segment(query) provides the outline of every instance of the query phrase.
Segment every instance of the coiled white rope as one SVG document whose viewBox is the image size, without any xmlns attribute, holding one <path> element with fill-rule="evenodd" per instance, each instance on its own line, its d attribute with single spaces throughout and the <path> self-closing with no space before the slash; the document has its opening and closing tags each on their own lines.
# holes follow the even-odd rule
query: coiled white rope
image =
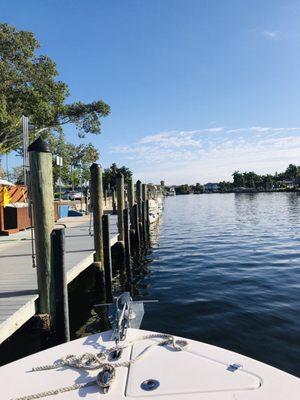
<svg viewBox="0 0 300 400">
<path fill-rule="evenodd" d="M 96 379 L 90 382 L 82 384 L 76 384 L 35 394 L 15 398 L 10 400 L 33 400 L 42 398 L 48 396 L 55 395 L 69 391 L 80 389 L 96 384 L 104 390 L 107 391 L 115 376 L 115 368 L 124 367 L 128 367 L 146 355 L 152 349 L 157 346 L 171 345 L 175 351 L 181 351 L 186 349 L 188 345 L 187 341 L 179 339 L 177 341 L 173 336 L 164 334 L 149 334 L 132 341 L 128 342 L 124 346 L 120 346 L 117 348 L 122 350 L 130 346 L 139 341 L 143 340 L 156 339 L 160 338 L 161 340 L 146 347 L 136 358 L 121 362 L 107 362 L 106 357 L 111 351 L 116 349 L 115 347 L 108 349 L 98 354 L 89 353 L 85 353 L 79 356 L 73 355 L 67 355 L 57 362 L 53 364 L 40 366 L 31 368 L 33 372 L 54 369 L 65 366 L 69 366 L 73 368 L 88 370 L 103 369 L 98 375 Z M 108 383 L 103 381 L 101 373 L 106 369 L 111 375 Z"/>
</svg>

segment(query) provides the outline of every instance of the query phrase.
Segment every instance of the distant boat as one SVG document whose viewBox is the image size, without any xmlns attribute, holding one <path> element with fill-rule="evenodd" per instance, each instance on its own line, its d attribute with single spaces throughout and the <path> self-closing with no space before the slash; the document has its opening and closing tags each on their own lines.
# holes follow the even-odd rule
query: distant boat
<svg viewBox="0 0 300 400">
<path fill-rule="evenodd" d="M 172 187 L 166 192 L 166 196 L 175 196 L 176 194 L 175 188 L 173 187 Z"/>
</svg>

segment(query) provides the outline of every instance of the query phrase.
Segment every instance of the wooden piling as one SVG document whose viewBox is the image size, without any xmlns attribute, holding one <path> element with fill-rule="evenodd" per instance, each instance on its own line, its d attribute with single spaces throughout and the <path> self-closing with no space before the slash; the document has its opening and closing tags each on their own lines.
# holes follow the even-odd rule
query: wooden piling
<svg viewBox="0 0 300 400">
<path fill-rule="evenodd" d="M 148 189 L 147 184 L 142 184 L 142 201 L 144 201 L 145 202 L 148 198 Z"/>
<path fill-rule="evenodd" d="M 127 190 L 128 196 L 128 201 L 130 210 L 131 209 L 135 203 L 135 196 L 134 183 L 131 177 L 128 182 Z"/>
<path fill-rule="evenodd" d="M 52 154 L 49 146 L 39 137 L 28 147 L 30 166 L 30 191 L 32 198 L 34 221 L 35 244 L 36 254 L 37 275 L 39 298 L 39 313 L 51 315 L 55 306 L 53 297 L 51 300 L 51 281 L 52 277 L 51 268 L 51 233 L 54 227 L 54 202 L 53 189 L 52 166 Z"/>
<path fill-rule="evenodd" d="M 149 199 L 147 199 L 146 202 L 146 229 L 147 235 L 147 239 L 150 243 L 150 224 L 149 207 Z"/>
<path fill-rule="evenodd" d="M 123 212 L 125 208 L 125 204 L 124 185 L 124 177 L 122 173 L 118 173 L 116 177 L 116 181 L 117 201 L 118 223 L 119 241 L 124 241 L 124 217 Z"/>
<path fill-rule="evenodd" d="M 112 188 L 112 212 L 114 215 L 117 214 L 116 199 L 116 193 L 114 188 Z"/>
<path fill-rule="evenodd" d="M 53 288 L 54 292 L 53 294 L 55 301 L 55 308 L 53 322 L 55 335 L 55 339 L 54 341 L 56 345 L 70 341 L 69 315 L 68 300 L 68 295 L 67 280 L 65 266 L 65 228 L 54 228 L 51 234 L 52 254 L 52 270 Z"/>
<path fill-rule="evenodd" d="M 110 225 L 109 221 L 110 217 L 109 214 L 104 214 L 102 218 L 103 230 L 103 244 L 104 262 L 105 282 L 106 288 L 107 302 L 112 301 L 112 259 L 111 255 L 110 236 Z"/>
<path fill-rule="evenodd" d="M 138 206 L 136 203 L 133 207 L 133 219 L 134 221 L 133 226 L 135 234 L 135 250 L 137 254 L 138 252 L 139 254 L 141 245 L 140 232 L 140 228 L 138 214 Z"/>
<path fill-rule="evenodd" d="M 125 260 L 127 276 L 131 277 L 131 253 L 130 234 L 130 229 L 129 212 L 128 208 L 125 208 L 123 212 L 124 218 L 124 234 L 125 254 Z"/>
<path fill-rule="evenodd" d="M 93 213 L 94 240 L 94 246 L 95 250 L 94 259 L 95 262 L 99 263 L 99 268 L 103 270 L 104 259 L 103 256 L 103 239 L 102 226 L 103 204 L 103 197 L 102 174 L 102 168 L 98 163 L 93 163 L 90 168 L 91 178 L 91 189 L 90 187 Z"/>
<path fill-rule="evenodd" d="M 143 183 L 142 186 L 142 201 L 143 199 L 142 208 L 142 219 L 143 229 L 144 245 L 147 246 L 148 242 L 148 230 L 147 223 L 148 225 L 147 216 L 147 206 L 146 202 L 148 199 L 148 187 L 146 183 Z"/>
<path fill-rule="evenodd" d="M 132 179 L 133 178 L 130 178 L 127 185 L 127 190 L 128 204 L 130 219 L 131 228 L 133 229 L 134 223 L 134 216 L 133 207 L 135 203 L 135 194 L 134 183 Z"/>
<path fill-rule="evenodd" d="M 144 201 L 142 201 L 142 215 L 141 220 L 142 228 L 142 232 L 143 244 L 145 248 L 147 245 L 147 241 L 146 218 L 146 202 Z"/>
<path fill-rule="evenodd" d="M 138 217 L 139 221 L 141 220 L 142 212 L 142 183 L 139 179 L 136 183 L 136 198 L 138 213 Z"/>
</svg>

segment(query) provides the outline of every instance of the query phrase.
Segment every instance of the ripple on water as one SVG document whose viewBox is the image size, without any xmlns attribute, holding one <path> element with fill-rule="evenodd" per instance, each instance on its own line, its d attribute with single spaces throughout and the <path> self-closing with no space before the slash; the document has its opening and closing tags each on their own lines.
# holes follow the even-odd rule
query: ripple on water
<svg viewBox="0 0 300 400">
<path fill-rule="evenodd" d="M 299 225 L 300 221 L 300 197 L 295 193 L 263 193 L 261 194 L 226 194 L 178 196 L 166 199 L 163 220 L 152 255 L 153 260 L 147 267 L 151 270 L 146 289 L 140 294 L 145 297 L 159 299 L 159 304 L 148 304 L 143 324 L 144 328 L 172 333 L 200 340 L 236 351 L 270 364 L 294 374 L 300 376 L 300 269 L 299 265 L 300 257 Z"/>
</svg>

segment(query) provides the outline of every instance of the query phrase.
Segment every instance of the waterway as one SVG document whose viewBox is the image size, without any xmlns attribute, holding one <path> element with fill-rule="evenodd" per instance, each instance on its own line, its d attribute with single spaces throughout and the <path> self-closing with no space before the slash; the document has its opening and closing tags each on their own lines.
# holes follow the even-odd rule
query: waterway
<svg viewBox="0 0 300 400">
<path fill-rule="evenodd" d="M 295 193 L 262 193 L 258 194 L 211 194 L 178 196 L 165 199 L 163 218 L 154 234 L 154 243 L 145 263 L 137 272 L 133 284 L 133 298 L 158 299 L 159 303 L 148 304 L 141 328 L 170 333 L 205 342 L 238 352 L 274 366 L 300 377 L 300 229 L 300 196 Z M 75 336 L 85 334 L 99 328 L 99 320 L 93 307 L 84 326 L 77 330 Z"/>
</svg>

